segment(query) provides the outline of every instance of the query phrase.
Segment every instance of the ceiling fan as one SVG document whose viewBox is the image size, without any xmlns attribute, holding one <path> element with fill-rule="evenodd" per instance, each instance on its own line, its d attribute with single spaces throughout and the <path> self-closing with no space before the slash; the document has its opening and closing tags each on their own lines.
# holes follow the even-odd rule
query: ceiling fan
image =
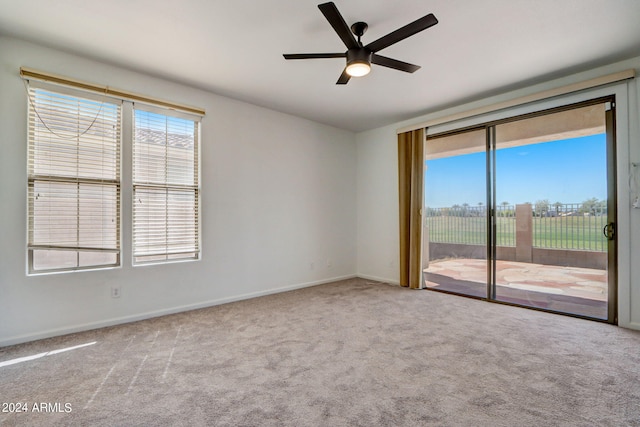
<svg viewBox="0 0 640 427">
<path fill-rule="evenodd" d="M 344 19 L 333 2 L 327 2 L 317 6 L 349 50 L 343 53 L 317 53 L 295 54 L 283 54 L 286 60 L 299 59 L 338 58 L 346 58 L 346 66 L 336 84 L 346 84 L 353 77 L 359 77 L 368 74 L 372 63 L 378 65 L 406 72 L 413 73 L 421 67 L 376 54 L 377 52 L 438 23 L 437 19 L 433 14 L 429 14 L 374 41 L 364 46 L 361 41 L 362 36 L 369 26 L 364 22 L 356 22 L 349 28 Z"/>
</svg>

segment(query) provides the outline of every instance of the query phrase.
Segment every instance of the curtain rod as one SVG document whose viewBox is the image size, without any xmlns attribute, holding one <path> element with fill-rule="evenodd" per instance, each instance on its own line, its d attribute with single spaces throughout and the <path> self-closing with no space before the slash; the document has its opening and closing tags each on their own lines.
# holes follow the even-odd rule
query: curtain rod
<svg viewBox="0 0 640 427">
<path fill-rule="evenodd" d="M 543 91 L 528 95 L 523 96 L 489 105 L 433 119 L 420 122 L 400 128 L 396 130 L 397 134 L 441 124 L 503 109 L 574 92 L 624 80 L 635 78 L 635 69 L 629 69 L 623 71 L 564 86 Z"/>
<path fill-rule="evenodd" d="M 60 84 L 76 88 L 108 95 L 123 99 L 157 105 L 202 116 L 205 116 L 205 110 L 200 108 L 184 105 L 150 97 L 122 90 L 120 90 L 101 85 L 86 82 L 36 70 L 25 67 L 20 67 L 20 76 L 25 79 L 32 79 Z"/>
</svg>

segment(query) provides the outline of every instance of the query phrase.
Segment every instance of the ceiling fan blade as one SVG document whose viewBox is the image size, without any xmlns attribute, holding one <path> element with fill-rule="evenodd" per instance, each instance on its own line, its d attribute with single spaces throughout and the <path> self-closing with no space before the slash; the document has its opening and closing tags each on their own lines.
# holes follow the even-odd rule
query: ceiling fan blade
<svg viewBox="0 0 640 427">
<path fill-rule="evenodd" d="M 344 70 L 336 83 L 338 85 L 342 85 L 347 84 L 350 79 L 351 76 L 346 72 L 346 67 L 345 70 Z"/>
<path fill-rule="evenodd" d="M 318 7 L 341 39 L 348 49 L 358 48 L 359 46 L 354 36 L 349 27 L 333 2 L 329 2 L 318 5 Z"/>
<path fill-rule="evenodd" d="M 288 60 L 297 59 L 310 59 L 333 58 L 343 58 L 347 55 L 344 53 L 308 53 L 304 54 L 283 54 L 284 58 Z"/>
<path fill-rule="evenodd" d="M 433 14 L 429 14 L 421 18 L 372 42 L 365 47 L 374 53 L 392 45 L 421 31 L 422 31 L 438 23 L 438 21 Z"/>
<path fill-rule="evenodd" d="M 384 56 L 373 54 L 371 62 L 378 65 L 402 71 L 412 73 L 416 71 L 421 68 L 420 66 L 408 63 L 390 58 Z"/>
</svg>

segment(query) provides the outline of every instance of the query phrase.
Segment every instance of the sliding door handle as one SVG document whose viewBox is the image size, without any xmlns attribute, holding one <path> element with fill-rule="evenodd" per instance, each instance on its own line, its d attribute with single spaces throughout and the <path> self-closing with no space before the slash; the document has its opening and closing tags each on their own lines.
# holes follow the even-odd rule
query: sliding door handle
<svg viewBox="0 0 640 427">
<path fill-rule="evenodd" d="M 613 222 L 608 224 L 603 228 L 603 233 L 605 237 L 609 240 L 613 240 L 615 237 L 615 225 Z"/>
</svg>

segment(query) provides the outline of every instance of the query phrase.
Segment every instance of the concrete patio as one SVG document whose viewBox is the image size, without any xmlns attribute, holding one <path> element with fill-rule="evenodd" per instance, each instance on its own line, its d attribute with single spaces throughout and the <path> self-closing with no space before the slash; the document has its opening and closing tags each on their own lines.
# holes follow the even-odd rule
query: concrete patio
<svg viewBox="0 0 640 427">
<path fill-rule="evenodd" d="M 607 319 L 607 270 L 549 265 L 497 260 L 496 265 L 496 300 L 602 319 Z M 428 268 L 424 270 L 427 288 L 464 294 L 482 298 L 486 297 L 487 260 L 463 258 L 431 261 Z"/>
</svg>

